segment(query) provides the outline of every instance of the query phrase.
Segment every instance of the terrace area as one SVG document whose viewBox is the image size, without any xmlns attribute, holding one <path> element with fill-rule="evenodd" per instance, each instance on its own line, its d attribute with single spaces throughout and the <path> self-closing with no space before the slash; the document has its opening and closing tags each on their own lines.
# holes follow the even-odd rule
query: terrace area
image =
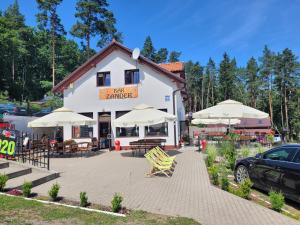
<svg viewBox="0 0 300 225">
<path fill-rule="evenodd" d="M 202 224 L 207 225 L 223 224 L 238 225 L 242 224 L 265 225 L 287 225 L 300 224 L 296 221 L 283 215 L 221 190 L 211 185 L 204 161 L 204 154 L 197 152 L 195 147 L 186 147 L 176 151 L 167 151 L 171 155 L 176 155 L 177 164 L 174 172 L 171 178 L 155 176 L 150 178 L 145 175 L 150 171 L 150 166 L 145 158 L 141 157 L 132 157 L 131 151 L 122 151 L 104 152 L 96 156 L 85 158 L 57 158 L 51 159 L 51 169 L 55 170 L 60 173 L 61 177 L 55 180 L 34 188 L 33 191 L 46 196 L 49 189 L 53 183 L 58 182 L 61 187 L 60 195 L 68 199 L 74 200 L 78 200 L 80 191 L 86 191 L 90 202 L 106 205 L 109 205 L 114 193 L 120 193 L 124 198 L 123 205 L 130 209 L 138 209 L 160 214 L 164 214 L 174 216 L 181 216 L 193 218 Z"/>
</svg>

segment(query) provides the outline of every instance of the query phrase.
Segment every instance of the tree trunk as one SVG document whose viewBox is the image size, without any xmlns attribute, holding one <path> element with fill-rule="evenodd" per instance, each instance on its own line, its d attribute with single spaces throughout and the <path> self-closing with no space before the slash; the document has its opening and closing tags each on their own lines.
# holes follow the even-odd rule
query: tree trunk
<svg viewBox="0 0 300 225">
<path fill-rule="evenodd" d="M 55 36 L 53 31 L 52 33 L 52 78 L 53 88 L 55 85 Z"/>
<path fill-rule="evenodd" d="M 270 89 L 269 94 L 269 108 L 270 116 L 271 124 L 273 124 L 273 115 L 272 100 L 272 93 Z"/>
<path fill-rule="evenodd" d="M 283 115 L 282 100 L 282 94 L 283 90 L 282 92 L 282 87 L 281 85 L 281 90 L 280 105 L 281 116 L 281 120 L 282 130 L 284 127 L 284 120 L 283 116 L 285 115 Z"/>
<path fill-rule="evenodd" d="M 89 59 L 90 57 L 90 33 L 87 33 L 87 55 Z"/>
<path fill-rule="evenodd" d="M 195 93 L 194 98 L 194 112 L 198 111 L 197 110 L 197 97 Z"/>
<path fill-rule="evenodd" d="M 15 63 L 14 54 L 12 57 L 12 79 L 14 82 L 15 78 Z"/>
<path fill-rule="evenodd" d="M 201 111 L 204 107 L 204 79 L 202 76 L 201 89 Z"/>
<path fill-rule="evenodd" d="M 269 107 L 270 117 L 271 123 L 273 126 L 273 114 L 272 99 L 272 75 L 270 75 L 269 84 Z"/>
<path fill-rule="evenodd" d="M 214 94 L 214 81 L 212 78 L 212 85 L 211 92 L 212 96 L 211 94 L 212 100 L 212 105 L 216 104 L 215 103 Z"/>
<path fill-rule="evenodd" d="M 210 91 L 209 93 L 210 87 L 210 77 L 208 80 L 207 95 L 206 98 L 207 96 L 206 103 L 206 108 L 210 107 L 209 106 L 209 98 L 210 94 L 209 96 Z"/>
<path fill-rule="evenodd" d="M 289 132 L 289 123 L 288 110 L 288 106 L 287 108 L 288 103 L 287 99 L 286 86 L 284 88 L 284 104 L 285 116 L 286 122 L 285 120 L 286 124 L 285 124 L 287 131 L 288 134 Z"/>
</svg>

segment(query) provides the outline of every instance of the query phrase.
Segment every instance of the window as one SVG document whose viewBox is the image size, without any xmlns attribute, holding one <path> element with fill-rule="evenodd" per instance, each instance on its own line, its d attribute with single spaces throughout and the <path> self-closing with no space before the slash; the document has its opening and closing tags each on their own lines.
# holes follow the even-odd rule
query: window
<svg viewBox="0 0 300 225">
<path fill-rule="evenodd" d="M 140 80 L 139 71 L 138 69 L 134 70 L 125 70 L 125 85 L 132 84 L 138 84 Z"/>
<path fill-rule="evenodd" d="M 111 85 L 110 76 L 110 72 L 98 72 L 97 75 L 97 84 L 98 88 L 100 86 L 109 86 Z"/>
<path fill-rule="evenodd" d="M 266 159 L 272 160 L 289 161 L 291 160 L 295 152 L 294 149 L 290 148 L 278 148 L 280 149 L 276 149 L 265 154 L 264 154 L 263 158 Z"/>
<path fill-rule="evenodd" d="M 92 138 L 93 136 L 93 128 L 94 127 L 85 125 L 83 126 L 72 126 L 72 138 Z M 85 116 L 86 116 L 90 118 L 93 118 L 93 113 L 78 113 Z"/>
<path fill-rule="evenodd" d="M 300 163 L 300 150 L 299 150 L 297 155 L 296 156 L 294 160 L 295 163 Z"/>
<path fill-rule="evenodd" d="M 168 123 L 167 122 L 163 123 L 149 126 L 145 126 L 145 136 L 168 136 Z M 167 112 L 167 109 L 158 109 L 164 112 Z"/>
<path fill-rule="evenodd" d="M 116 137 L 138 137 L 139 135 L 139 127 L 117 127 L 116 130 Z M 130 111 L 117 111 L 116 114 L 116 118 L 120 118 L 119 117 L 124 115 Z"/>
<path fill-rule="evenodd" d="M 145 136 L 168 136 L 168 123 L 166 122 L 164 123 L 148 126 L 145 127 Z"/>
</svg>

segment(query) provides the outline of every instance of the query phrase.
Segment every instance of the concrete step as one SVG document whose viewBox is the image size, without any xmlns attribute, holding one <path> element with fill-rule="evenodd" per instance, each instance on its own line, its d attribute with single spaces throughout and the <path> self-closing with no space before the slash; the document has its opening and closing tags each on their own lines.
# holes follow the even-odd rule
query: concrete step
<svg viewBox="0 0 300 225">
<path fill-rule="evenodd" d="M 9 167 L 9 163 L 7 162 L 0 161 L 0 169 L 6 168 Z"/>
<path fill-rule="evenodd" d="M 9 179 L 7 183 L 5 188 L 8 189 L 22 189 L 22 186 L 24 182 L 25 181 L 30 182 L 28 181 L 32 182 L 32 186 L 35 187 L 42 184 L 54 179 L 55 179 L 60 175 L 57 173 L 51 173 L 45 172 L 40 170 L 32 169 L 32 173 L 27 174 L 22 176 L 16 177 L 12 179 Z"/>
<path fill-rule="evenodd" d="M 8 176 L 9 179 L 11 179 L 28 174 L 30 174 L 32 171 L 32 169 L 17 165 L 13 164 L 9 164 L 9 167 L 4 168 L 0 170 L 0 174 L 4 174 Z"/>
</svg>

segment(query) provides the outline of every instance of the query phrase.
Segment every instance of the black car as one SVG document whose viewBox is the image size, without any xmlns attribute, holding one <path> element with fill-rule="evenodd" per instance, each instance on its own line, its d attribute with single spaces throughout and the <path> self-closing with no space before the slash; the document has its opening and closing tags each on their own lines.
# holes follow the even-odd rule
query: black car
<svg viewBox="0 0 300 225">
<path fill-rule="evenodd" d="M 16 107 L 14 110 L 14 111 L 13 115 L 20 116 L 28 116 L 29 115 L 26 107 Z"/>
<path fill-rule="evenodd" d="M 235 167 L 235 180 L 239 183 L 248 177 L 254 183 L 254 187 L 267 191 L 273 190 L 276 191 L 280 191 L 284 194 L 286 198 L 300 203 L 300 144 L 290 144 L 288 145 L 283 145 L 269 150 L 261 154 L 257 154 L 255 157 L 250 157 L 243 159 L 237 161 Z"/>
</svg>

